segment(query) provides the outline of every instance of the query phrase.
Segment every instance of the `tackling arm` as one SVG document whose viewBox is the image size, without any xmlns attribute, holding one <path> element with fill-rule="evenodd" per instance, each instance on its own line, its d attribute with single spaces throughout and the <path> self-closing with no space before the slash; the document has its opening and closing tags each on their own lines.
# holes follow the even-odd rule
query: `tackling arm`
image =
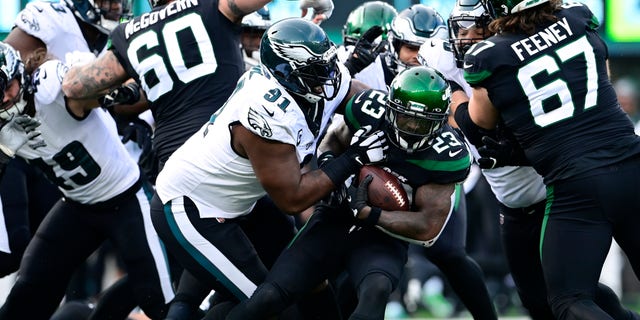
<svg viewBox="0 0 640 320">
<path fill-rule="evenodd" d="M 87 64 L 71 67 L 63 79 L 62 88 L 66 97 L 72 99 L 95 99 L 108 93 L 110 89 L 120 85 L 130 78 L 112 51 L 110 50 L 97 59 Z"/>
<path fill-rule="evenodd" d="M 235 125 L 232 130 L 234 149 L 241 155 L 249 159 L 259 181 L 277 206 L 286 213 L 296 214 L 310 207 L 330 192 L 334 187 L 330 178 L 320 170 L 313 170 L 303 174 L 301 172 L 294 146 L 261 138 L 240 125 Z"/>
</svg>

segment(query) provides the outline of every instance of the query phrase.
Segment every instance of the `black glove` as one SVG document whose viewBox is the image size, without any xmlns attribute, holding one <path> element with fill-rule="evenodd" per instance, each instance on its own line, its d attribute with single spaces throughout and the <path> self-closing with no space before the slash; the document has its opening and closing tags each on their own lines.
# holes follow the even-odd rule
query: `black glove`
<svg viewBox="0 0 640 320">
<path fill-rule="evenodd" d="M 334 160 L 319 168 L 328 176 L 336 187 L 340 186 L 350 175 L 356 173 L 361 166 L 365 164 L 372 163 L 381 162 L 385 160 L 387 156 L 388 144 L 384 132 L 380 130 L 373 132 L 371 126 L 365 126 L 356 131 L 352 138 L 350 147 L 342 154 Z"/>
<path fill-rule="evenodd" d="M 149 124 L 143 120 L 138 118 L 136 118 L 131 121 L 123 125 L 119 126 L 119 133 L 122 137 L 120 142 L 125 143 L 131 141 L 135 142 L 142 150 L 147 150 L 151 148 L 152 140 L 153 130 Z"/>
<path fill-rule="evenodd" d="M 347 197 L 347 185 L 344 183 L 340 183 L 331 193 L 321 200 L 321 203 L 330 207 L 339 207 Z M 322 168 L 328 164 L 332 161 L 336 159 L 335 154 L 330 151 L 326 151 L 319 156 L 317 162 L 318 168 Z"/>
<path fill-rule="evenodd" d="M 526 166 L 530 164 L 522 148 L 516 142 L 506 138 L 501 138 L 497 140 L 489 136 L 483 136 L 482 141 L 484 145 L 477 150 L 481 157 L 478 160 L 478 165 L 483 169 L 492 169 L 497 167 L 510 166 Z"/>
<path fill-rule="evenodd" d="M 378 223 L 381 213 L 381 209 L 377 207 L 370 206 L 368 203 L 368 189 L 369 185 L 373 179 L 372 175 L 367 175 L 359 184 L 356 188 L 350 188 L 349 203 L 350 207 L 355 218 L 356 218 L 362 222 L 366 225 L 372 226 Z M 362 218 L 361 211 L 368 206 L 371 208 L 369 215 L 366 217 Z"/>
<path fill-rule="evenodd" d="M 107 94 L 100 99 L 100 103 L 102 107 L 106 108 L 110 108 L 118 104 L 124 104 L 128 105 L 136 103 L 140 100 L 140 87 L 136 82 L 132 82 L 127 84 L 123 85 L 112 90 Z"/>
<path fill-rule="evenodd" d="M 384 45 L 380 44 L 378 46 L 374 46 L 375 39 L 382 35 L 383 31 L 382 27 L 376 25 L 368 29 L 360 38 L 355 45 L 353 52 L 345 62 L 344 64 L 347 68 L 352 76 L 360 72 L 374 61 L 384 47 Z"/>
</svg>

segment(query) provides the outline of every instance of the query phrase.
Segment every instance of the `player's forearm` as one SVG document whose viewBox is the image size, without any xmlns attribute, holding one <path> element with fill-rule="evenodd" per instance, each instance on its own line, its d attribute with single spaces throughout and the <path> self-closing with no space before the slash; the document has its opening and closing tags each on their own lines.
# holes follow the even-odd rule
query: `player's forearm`
<svg viewBox="0 0 640 320">
<path fill-rule="evenodd" d="M 100 58 L 92 62 L 82 65 L 71 67 L 65 75 L 62 84 L 62 89 L 66 97 L 73 99 L 94 99 L 107 94 L 110 89 L 121 84 L 129 78 L 126 72 L 120 64 L 113 52 L 109 51 Z"/>
</svg>

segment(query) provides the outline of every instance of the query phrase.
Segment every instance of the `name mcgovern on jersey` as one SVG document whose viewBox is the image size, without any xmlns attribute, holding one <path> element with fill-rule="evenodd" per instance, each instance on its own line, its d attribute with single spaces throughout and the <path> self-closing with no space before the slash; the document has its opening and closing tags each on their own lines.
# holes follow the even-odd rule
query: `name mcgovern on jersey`
<svg viewBox="0 0 640 320">
<path fill-rule="evenodd" d="M 198 5 L 198 0 L 177 0 L 167 5 L 161 10 L 144 13 L 141 15 L 139 20 L 135 20 L 128 22 L 125 28 L 125 38 L 128 39 L 131 35 L 156 23 L 184 10 Z"/>
</svg>

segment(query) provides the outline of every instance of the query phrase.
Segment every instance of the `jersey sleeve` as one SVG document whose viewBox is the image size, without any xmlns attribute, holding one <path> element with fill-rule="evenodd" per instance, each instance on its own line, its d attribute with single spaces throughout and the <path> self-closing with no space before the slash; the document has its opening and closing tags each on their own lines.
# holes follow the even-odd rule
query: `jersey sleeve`
<svg viewBox="0 0 640 320">
<path fill-rule="evenodd" d="M 471 87 L 466 82 L 464 78 L 462 69 L 458 68 L 454 55 L 450 48 L 450 44 L 443 39 L 433 38 L 425 42 L 420 48 L 418 54 L 423 64 L 434 69 L 442 74 L 446 80 L 454 81 L 462 87 L 467 95 L 471 96 Z"/>
<path fill-rule="evenodd" d="M 353 96 L 347 103 L 345 110 L 345 121 L 351 132 L 355 132 L 362 127 L 369 125 L 371 126 L 373 130 L 380 128 L 384 118 L 386 107 L 387 95 L 381 91 L 373 89 L 368 89 Z"/>
<path fill-rule="evenodd" d="M 57 3 L 41 1 L 27 3 L 26 7 L 17 15 L 15 22 L 15 26 L 19 28 L 28 34 L 41 40 L 47 44 L 57 41 L 64 41 L 57 38 L 61 35 L 69 34 L 70 28 L 77 27 L 75 21 L 68 21 L 69 18 L 74 16 L 68 12 L 66 7 L 61 3 Z"/>
<path fill-rule="evenodd" d="M 113 53 L 116 57 L 127 73 L 137 80 L 138 74 L 129 61 L 126 55 L 128 44 L 125 35 L 127 23 L 122 23 L 115 28 L 112 32 L 110 36 L 111 44 L 109 48 Z"/>
<path fill-rule="evenodd" d="M 61 89 L 62 80 L 69 68 L 59 60 L 50 60 L 41 65 L 34 73 L 33 82 L 36 87 L 35 100 L 39 103 L 36 105 L 50 105 L 58 96 L 62 94 L 62 87 Z"/>
<path fill-rule="evenodd" d="M 291 104 L 296 102 L 285 92 L 276 87 L 273 83 L 260 74 L 252 74 L 250 71 L 245 73 L 239 81 L 239 86 L 243 87 L 235 92 L 227 103 L 228 106 L 238 108 L 238 119 L 243 126 L 255 134 L 265 139 L 281 142 L 287 144 L 296 145 L 297 139 L 297 133 L 292 131 L 294 127 L 293 123 L 297 122 L 300 117 L 305 118 L 302 114 L 296 111 Z M 283 101 L 290 101 L 288 106 L 283 105 Z"/>
</svg>

